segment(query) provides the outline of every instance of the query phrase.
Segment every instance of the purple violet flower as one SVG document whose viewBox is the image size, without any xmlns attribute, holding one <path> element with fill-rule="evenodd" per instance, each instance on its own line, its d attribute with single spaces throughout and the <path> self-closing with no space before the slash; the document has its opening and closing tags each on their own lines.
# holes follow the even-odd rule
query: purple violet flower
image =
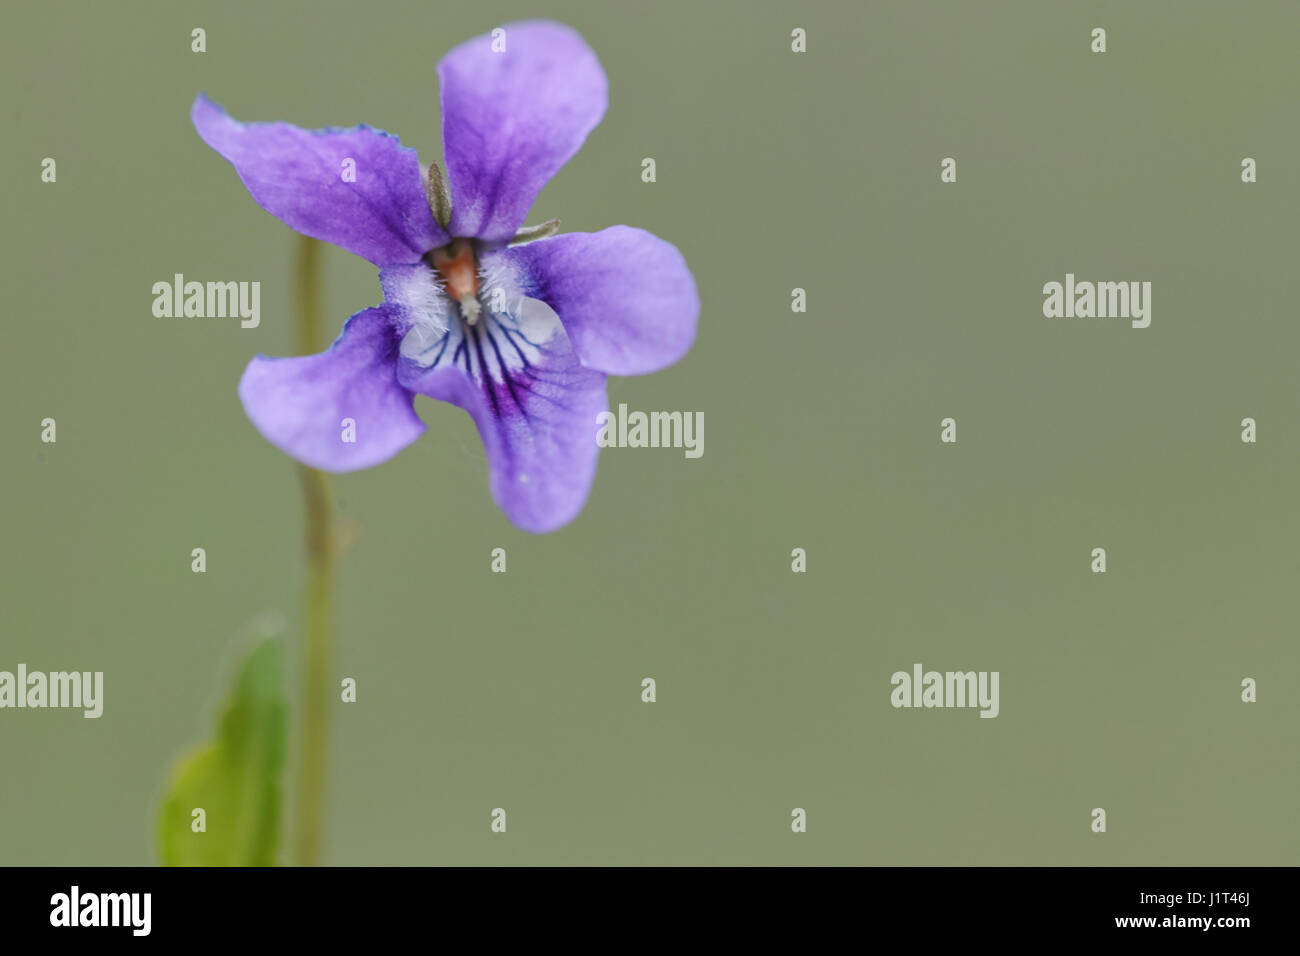
<svg viewBox="0 0 1300 956">
<path fill-rule="evenodd" d="M 351 316 L 328 351 L 306 357 L 252 359 L 238 391 L 248 417 L 270 443 L 297 460 L 328 472 L 346 472 L 380 464 L 414 441 L 425 429 L 413 408 L 415 392 L 455 404 L 472 416 L 484 444 L 494 499 L 512 522 L 529 532 L 549 532 L 571 521 L 583 507 L 597 468 L 597 415 L 607 409 L 605 375 L 642 375 L 670 366 L 690 350 L 700 305 L 692 275 L 677 248 L 643 230 L 623 226 L 551 237 L 557 223 L 520 229 L 541 188 L 578 149 L 607 109 L 607 79 L 593 51 L 575 31 L 558 23 L 535 21 L 505 26 L 505 52 L 494 52 L 492 36 L 479 36 L 452 50 L 438 65 L 450 206 L 436 163 L 424 174 L 416 154 L 393 136 L 367 126 L 306 130 L 284 123 L 239 123 L 201 94 L 192 107 L 192 121 L 203 140 L 233 165 L 257 204 L 300 233 L 336 244 L 378 265 L 385 302 Z M 355 421 L 355 442 L 341 440 L 344 418 Z M 355 176 L 342 174 L 351 159 Z"/>
</svg>

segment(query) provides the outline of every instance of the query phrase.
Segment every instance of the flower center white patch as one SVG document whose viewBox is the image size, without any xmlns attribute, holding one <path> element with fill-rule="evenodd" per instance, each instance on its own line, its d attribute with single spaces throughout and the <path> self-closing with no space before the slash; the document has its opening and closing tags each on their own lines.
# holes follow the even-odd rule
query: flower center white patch
<svg viewBox="0 0 1300 956">
<path fill-rule="evenodd" d="M 473 323 L 467 321 L 463 304 L 453 299 L 437 271 L 424 264 L 387 268 L 381 275 L 387 301 L 398 308 L 407 326 L 399 347 L 400 356 L 421 369 L 448 366 L 459 367 L 477 381 L 498 380 L 544 365 L 549 342 L 566 335 L 558 315 L 544 302 L 523 295 L 513 270 L 503 263 L 480 262 L 476 295 L 480 308 Z"/>
<path fill-rule="evenodd" d="M 424 317 L 416 317 L 400 344 L 400 355 L 422 368 L 451 364 L 459 365 L 478 380 L 485 366 L 490 377 L 500 379 L 503 372 L 515 372 L 530 366 L 542 365 L 546 344 L 563 331 L 558 315 L 545 302 L 520 295 L 512 302 L 500 307 L 487 296 L 481 319 L 472 328 L 461 319 L 454 304 L 445 299 L 443 309 Z"/>
</svg>

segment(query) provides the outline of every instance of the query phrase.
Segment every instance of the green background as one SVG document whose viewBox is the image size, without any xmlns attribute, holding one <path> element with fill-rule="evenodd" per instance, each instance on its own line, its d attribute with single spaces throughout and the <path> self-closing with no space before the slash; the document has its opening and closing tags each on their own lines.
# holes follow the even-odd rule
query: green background
<svg viewBox="0 0 1300 956">
<path fill-rule="evenodd" d="M 300 501 L 294 467 L 247 423 L 234 389 L 252 355 L 290 352 L 292 232 L 260 209 L 187 119 L 201 89 L 241 119 L 375 126 L 397 133 L 426 160 L 441 156 L 435 63 L 453 45 L 513 19 L 549 16 L 579 28 L 603 61 L 611 86 L 608 116 L 540 197 L 529 222 L 560 216 L 570 232 L 637 224 L 680 246 L 702 297 L 699 340 L 686 360 L 659 375 L 610 381 L 612 405 L 705 412 L 705 451 L 606 449 L 586 510 L 567 529 L 537 538 L 513 529 L 490 501 L 480 441 L 463 411 L 419 399 L 428 434 L 385 466 L 333 480 L 339 515 L 361 533 L 339 568 L 337 678 L 356 677 L 359 702 L 335 708 L 326 861 L 338 864 L 1295 864 L 1299 855 L 1295 614 L 1298 534 L 1295 279 L 1300 5 L 1281 3 L 772 3 L 466 3 L 10 3 L 3 38 L 6 323 L 0 355 L 0 668 L 104 670 L 105 716 L 62 710 L 0 712 L 0 863 L 150 863 L 154 811 L 172 761 L 209 731 L 239 630 L 268 608 L 298 621 L 302 577 Z M 920 661 L 928 668 L 1001 671 L 1001 714 L 891 709 L 889 675 Z M 1153 324 L 1043 318 L 1041 286 L 1069 272 L 1090 280 L 1151 280 Z M 189 278 L 262 282 L 262 324 L 151 316 L 153 282 Z M 382 298 L 373 266 L 331 246 L 323 295 L 330 328 Z M 938 442 L 942 417 L 958 419 L 958 445 Z M 1091 548 L 1108 549 L 1109 573 L 1089 573 Z M 1260 182 L 1240 183 L 1241 157 L 1258 159 Z M 957 157 L 959 182 L 940 184 L 939 161 Z M 1108 29 L 1109 53 L 1089 52 L 1092 27 Z M 1244 416 L 1259 421 L 1258 445 L 1238 440 Z M 58 419 L 58 444 L 39 442 L 43 417 Z M 493 807 L 508 810 L 508 834 L 488 831 Z M 807 548 L 808 573 L 791 574 L 791 548 Z M 508 550 L 508 574 L 489 573 L 494 547 Z M 1239 701 L 1245 676 L 1259 680 L 1259 703 Z M 191 548 L 207 548 L 207 574 L 190 572 Z M 1091 808 L 1108 810 L 1108 833 L 1090 832 Z M 791 833 L 791 808 L 808 810 L 808 833 Z M 39 181 L 44 156 L 57 158 L 58 183 Z M 789 51 L 794 26 L 808 30 L 808 53 Z M 658 703 L 639 701 L 644 676 L 658 680 Z M 807 314 L 790 312 L 793 287 L 808 290 Z M 658 183 L 640 182 L 644 156 L 657 159 Z M 207 53 L 189 51 L 196 26 L 207 29 Z"/>
</svg>

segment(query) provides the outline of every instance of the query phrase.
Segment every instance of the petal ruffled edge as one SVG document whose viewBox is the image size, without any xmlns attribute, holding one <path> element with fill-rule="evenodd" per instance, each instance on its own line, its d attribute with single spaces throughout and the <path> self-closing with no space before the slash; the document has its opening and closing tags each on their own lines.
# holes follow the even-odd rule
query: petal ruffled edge
<svg viewBox="0 0 1300 956">
<path fill-rule="evenodd" d="M 230 117 L 222 107 L 200 93 L 192 105 L 191 120 L 203 141 L 234 166 L 242 182 L 260 206 L 298 232 L 338 245 L 380 266 L 418 261 L 425 252 L 449 241 L 429 209 L 417 153 L 391 134 L 363 125 L 350 128 L 304 129 L 284 122 L 242 123 Z"/>
</svg>

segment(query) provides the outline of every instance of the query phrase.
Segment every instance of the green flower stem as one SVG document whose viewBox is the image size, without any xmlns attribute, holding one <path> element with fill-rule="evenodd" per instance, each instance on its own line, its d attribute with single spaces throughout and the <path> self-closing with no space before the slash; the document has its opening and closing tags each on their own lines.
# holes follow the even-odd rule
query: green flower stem
<svg viewBox="0 0 1300 956">
<path fill-rule="evenodd" d="M 331 502 L 326 474 L 301 464 L 298 468 L 304 495 L 306 576 L 302 630 L 302 665 L 297 736 L 299 751 L 299 772 L 294 842 L 294 862 L 301 866 L 316 866 L 320 859 L 330 713 L 332 633 L 332 597 L 334 549 Z M 301 235 L 298 240 L 295 268 L 296 327 L 295 340 L 298 354 L 314 354 L 323 350 L 328 343 L 322 340 L 319 303 L 320 242 Z"/>
</svg>

